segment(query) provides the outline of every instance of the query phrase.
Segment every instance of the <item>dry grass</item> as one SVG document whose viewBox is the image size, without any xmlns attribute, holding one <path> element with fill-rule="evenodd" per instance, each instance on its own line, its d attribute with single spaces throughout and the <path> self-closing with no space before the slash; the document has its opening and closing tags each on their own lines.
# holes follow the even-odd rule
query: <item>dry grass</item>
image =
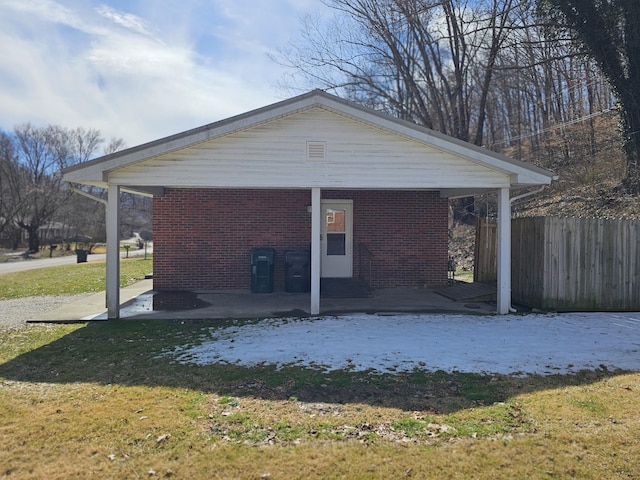
<svg viewBox="0 0 640 480">
<path fill-rule="evenodd" d="M 421 372 L 405 375 L 377 375 L 349 372 L 323 373 L 303 368 L 244 368 L 220 365 L 201 367 L 180 365 L 157 355 L 180 344 L 195 343 L 211 325 L 192 323 L 122 321 L 78 326 L 34 326 L 0 332 L 0 478 L 247 478 L 454 478 L 640 478 L 639 404 L 640 374 L 602 371 L 566 376 L 521 378 Z"/>
</svg>

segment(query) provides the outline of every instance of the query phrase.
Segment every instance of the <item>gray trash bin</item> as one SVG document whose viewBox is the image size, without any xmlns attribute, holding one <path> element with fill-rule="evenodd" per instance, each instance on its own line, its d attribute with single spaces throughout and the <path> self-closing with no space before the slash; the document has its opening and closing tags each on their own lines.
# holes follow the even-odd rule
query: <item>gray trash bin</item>
<svg viewBox="0 0 640 480">
<path fill-rule="evenodd" d="M 76 251 L 77 259 L 77 263 L 82 263 L 87 262 L 87 260 L 88 250 L 81 249 L 77 249 Z"/>
</svg>

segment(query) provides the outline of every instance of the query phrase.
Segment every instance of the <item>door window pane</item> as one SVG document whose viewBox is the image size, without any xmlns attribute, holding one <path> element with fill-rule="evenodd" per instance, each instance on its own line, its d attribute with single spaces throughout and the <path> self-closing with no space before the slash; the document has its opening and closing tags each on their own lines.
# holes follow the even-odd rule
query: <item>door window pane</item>
<svg viewBox="0 0 640 480">
<path fill-rule="evenodd" d="M 345 226 L 346 212 L 344 209 L 332 209 L 328 208 L 326 211 L 326 217 L 327 255 L 331 256 L 346 255 L 346 224 Z"/>
<path fill-rule="evenodd" d="M 345 233 L 346 231 L 345 226 L 346 210 L 327 209 L 327 215 L 326 219 L 327 225 L 327 232 L 336 232 Z"/>
<path fill-rule="evenodd" d="M 346 255 L 346 250 L 345 246 L 346 244 L 346 234 L 342 233 L 327 233 L 327 255 Z"/>
</svg>

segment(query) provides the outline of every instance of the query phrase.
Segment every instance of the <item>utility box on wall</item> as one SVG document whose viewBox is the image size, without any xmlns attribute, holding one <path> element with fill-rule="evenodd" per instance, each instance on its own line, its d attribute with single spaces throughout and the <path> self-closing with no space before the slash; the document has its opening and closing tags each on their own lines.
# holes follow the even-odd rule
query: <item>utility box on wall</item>
<svg viewBox="0 0 640 480">
<path fill-rule="evenodd" d="M 251 289 L 252 293 L 272 293 L 274 286 L 274 264 L 275 250 L 272 248 L 253 248 L 251 251 Z"/>
</svg>

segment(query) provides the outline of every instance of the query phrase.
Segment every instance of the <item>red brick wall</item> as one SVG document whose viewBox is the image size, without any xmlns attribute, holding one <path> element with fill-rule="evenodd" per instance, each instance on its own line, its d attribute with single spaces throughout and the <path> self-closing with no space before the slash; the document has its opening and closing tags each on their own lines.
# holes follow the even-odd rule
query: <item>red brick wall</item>
<svg viewBox="0 0 640 480">
<path fill-rule="evenodd" d="M 225 190 L 203 189 L 166 189 L 164 196 L 154 198 L 154 288 L 158 290 L 229 290 L 250 288 L 250 251 L 252 247 L 272 247 L 276 249 L 274 282 L 276 291 L 284 291 L 284 251 L 310 248 L 310 215 L 306 208 L 311 202 L 310 190 Z M 447 277 L 447 201 L 433 192 L 399 191 L 322 191 L 323 198 L 352 199 L 354 204 L 354 276 L 359 276 L 358 244 L 363 243 L 374 253 L 372 287 L 444 285 Z"/>
<path fill-rule="evenodd" d="M 372 270 L 372 287 L 377 288 L 395 286 L 419 287 L 426 286 L 432 287 L 445 285 L 447 281 L 448 235 L 448 200 L 440 198 L 438 192 L 404 191 L 367 191 L 322 191 L 322 197 L 328 199 L 352 199 L 354 204 L 354 277 L 359 275 L 359 263 L 358 246 L 361 242 L 373 253 Z"/>
</svg>

